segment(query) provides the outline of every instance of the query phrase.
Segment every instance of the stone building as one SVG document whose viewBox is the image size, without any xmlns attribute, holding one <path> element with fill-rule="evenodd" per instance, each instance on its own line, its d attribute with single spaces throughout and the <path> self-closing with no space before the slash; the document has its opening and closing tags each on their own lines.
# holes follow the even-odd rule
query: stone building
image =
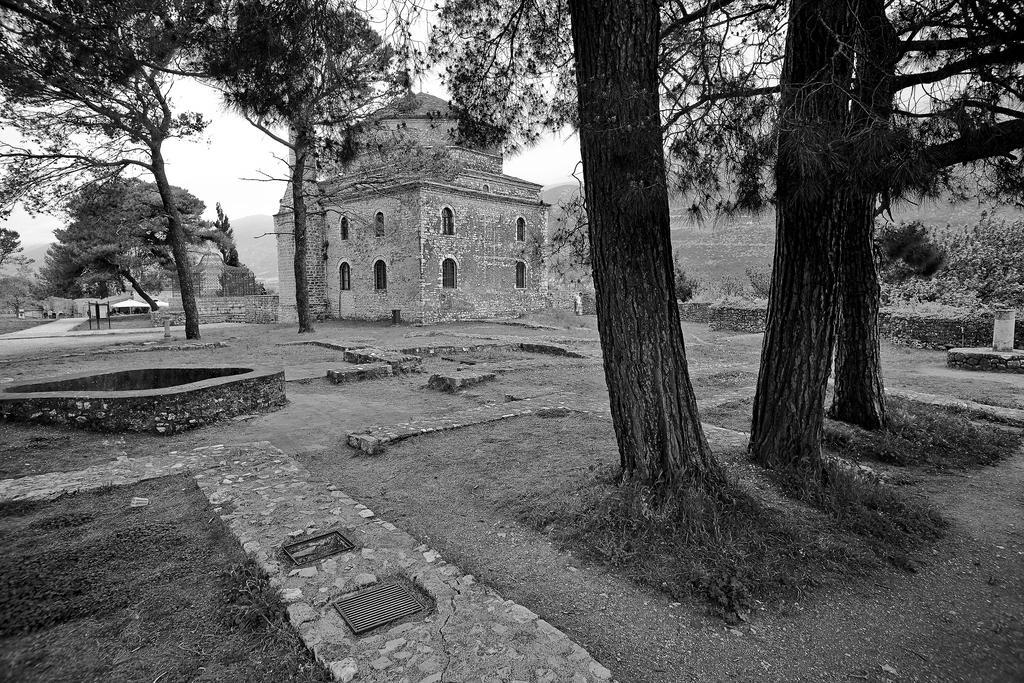
<svg viewBox="0 0 1024 683">
<path fill-rule="evenodd" d="M 307 275 L 313 312 L 317 316 L 374 320 L 389 319 L 397 309 L 403 320 L 427 323 L 449 320 L 515 316 L 550 305 L 542 247 L 546 243 L 548 206 L 540 198 L 541 186 L 503 173 L 503 158 L 499 150 L 465 146 L 457 141 L 456 122 L 446 102 L 429 94 L 408 95 L 400 104 L 378 113 L 372 141 L 364 141 L 360 155 L 343 169 L 322 167 L 309 173 Z M 296 320 L 290 186 L 275 217 L 280 289 L 279 321 Z"/>
</svg>

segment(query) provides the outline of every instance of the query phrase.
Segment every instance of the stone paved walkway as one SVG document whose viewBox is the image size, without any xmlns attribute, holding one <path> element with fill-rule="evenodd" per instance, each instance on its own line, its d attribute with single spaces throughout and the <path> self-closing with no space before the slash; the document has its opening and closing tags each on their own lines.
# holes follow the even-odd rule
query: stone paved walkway
<svg viewBox="0 0 1024 683">
<path fill-rule="evenodd" d="M 220 445 L 142 458 L 125 458 L 73 473 L 51 473 L 0 482 L 0 500 L 49 499 L 65 493 L 189 471 L 244 549 L 268 572 L 288 603 L 289 618 L 315 656 L 330 669 L 336 680 L 411 683 L 440 683 L 444 681 L 570 681 L 577 683 L 609 680 L 612 674 L 578 645 L 527 608 L 505 599 L 386 521 L 329 483 L 314 480 L 304 467 L 267 442 L 229 446 Z M 329 603 L 344 594 L 392 578 L 414 582 L 435 602 L 430 613 L 413 615 L 381 631 L 355 638 Z M 296 570 L 279 550 L 284 543 L 333 528 L 343 532 L 357 549 Z"/>
</svg>

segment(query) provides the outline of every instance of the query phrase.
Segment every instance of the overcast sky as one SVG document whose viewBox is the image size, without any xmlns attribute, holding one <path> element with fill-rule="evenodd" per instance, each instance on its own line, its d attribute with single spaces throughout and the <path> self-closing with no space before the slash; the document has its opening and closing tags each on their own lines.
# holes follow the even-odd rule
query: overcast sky
<svg viewBox="0 0 1024 683">
<path fill-rule="evenodd" d="M 172 95 L 176 111 L 199 111 L 212 121 L 202 140 L 190 142 L 173 141 L 167 145 L 165 152 L 170 183 L 186 188 L 207 204 L 207 217 L 214 217 L 214 205 L 220 201 L 229 217 L 239 218 L 255 214 L 274 214 L 284 189 L 283 183 L 245 180 L 258 177 L 261 170 L 281 177 L 283 168 L 273 155 L 284 156 L 284 149 L 236 115 L 222 109 L 219 93 L 198 83 L 189 81 L 176 83 Z M 549 135 L 538 145 L 505 160 L 505 173 L 545 185 L 570 181 L 579 157 L 578 141 L 575 135 Z M 19 210 L 14 213 L 5 226 L 21 232 L 23 244 L 29 245 L 53 241 L 52 229 L 62 226 L 61 218 L 48 216 L 31 217 Z M 447 100 L 447 94 L 439 84 L 429 84 L 422 89 Z"/>
</svg>

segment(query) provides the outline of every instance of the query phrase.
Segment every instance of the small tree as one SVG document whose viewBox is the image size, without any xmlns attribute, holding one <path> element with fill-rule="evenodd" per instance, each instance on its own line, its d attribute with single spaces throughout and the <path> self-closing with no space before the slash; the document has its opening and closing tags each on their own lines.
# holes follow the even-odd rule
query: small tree
<svg viewBox="0 0 1024 683">
<path fill-rule="evenodd" d="M 18 232 L 7 228 L 0 227 L 0 268 L 9 263 L 13 263 L 15 259 L 22 258 L 19 256 L 23 251 L 20 235 Z"/>
<path fill-rule="evenodd" d="M 199 339 L 200 332 L 187 248 L 187 234 L 168 178 L 163 146 L 168 140 L 198 135 L 207 124 L 199 114 L 174 111 L 170 97 L 171 76 L 189 68 L 183 59 L 196 47 L 210 16 L 208 3 L 191 0 L 130 0 L 110 3 L 105 0 L 83 0 L 72 7 L 48 0 L 3 3 L 0 14 L 0 126 L 18 136 L 5 134 L 0 146 L 0 210 L 9 210 L 17 202 L 25 202 L 30 210 L 52 211 L 81 186 L 98 183 L 129 171 L 151 174 L 159 193 L 167 226 L 167 238 L 179 280 L 187 339 Z"/>
<path fill-rule="evenodd" d="M 346 0 L 243 0 L 230 4 L 207 54 L 211 73 L 225 90 L 228 104 L 242 113 L 251 124 L 288 149 L 296 304 L 300 333 L 314 332 L 309 296 L 307 265 L 308 244 L 307 233 L 308 202 L 316 195 L 316 153 L 351 154 L 351 135 L 356 124 L 388 94 L 391 52 L 372 29 L 366 17 Z M 288 135 L 275 131 L 287 126 Z"/>
<path fill-rule="evenodd" d="M 71 220 L 68 226 L 54 232 L 66 260 L 65 272 L 73 272 L 81 290 L 88 289 L 99 281 L 127 281 L 134 290 L 154 311 L 158 309 L 156 300 L 147 292 L 160 285 L 167 270 L 174 270 L 166 218 L 159 191 L 155 184 L 135 180 L 116 179 L 101 185 L 83 187 L 68 205 L 67 211 Z M 200 219 L 206 205 L 182 188 L 173 187 L 176 204 L 187 240 L 191 245 L 212 237 L 212 230 Z"/>
<path fill-rule="evenodd" d="M 240 263 L 237 249 L 237 245 L 234 238 L 233 230 L 230 225 L 230 220 L 224 212 L 220 203 L 221 202 L 217 202 L 216 207 L 217 219 L 214 221 L 213 226 L 216 232 L 212 235 L 218 246 L 221 252 L 224 264 L 228 266 L 239 267 Z"/>
</svg>

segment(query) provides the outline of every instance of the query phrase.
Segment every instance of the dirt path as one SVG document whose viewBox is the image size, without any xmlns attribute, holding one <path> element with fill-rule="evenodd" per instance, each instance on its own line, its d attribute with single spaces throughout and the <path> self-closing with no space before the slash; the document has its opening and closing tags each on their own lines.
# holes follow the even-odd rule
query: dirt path
<svg viewBox="0 0 1024 683">
<path fill-rule="evenodd" d="M 1009 520 L 1024 519 L 1019 480 L 1006 481 L 1007 472 L 1024 472 L 1024 452 L 1000 467 L 975 474 L 972 492 L 960 491 L 960 479 L 934 477 L 926 484 L 942 504 L 942 492 L 962 502 L 962 507 L 947 505 L 956 525 L 949 538 L 924 555 L 917 575 L 885 573 L 871 580 L 822 591 L 786 608 L 761 611 L 742 629 L 728 629 L 701 604 L 673 605 L 666 596 L 641 589 L 603 569 L 585 566 L 551 546 L 545 536 L 519 525 L 501 503 L 511 490 L 529 497 L 531 467 L 557 467 L 581 477 L 589 461 L 572 455 L 577 428 L 560 430 L 551 419 L 537 424 L 522 420 L 504 425 L 412 440 L 376 457 L 355 457 L 343 451 L 311 453 L 301 458 L 313 471 L 334 481 L 501 592 L 533 610 L 583 644 L 622 681 L 743 680 L 1012 680 L 1024 675 L 1024 546 Z M 1001 530 L 1002 550 L 974 532 L 978 524 Z M 972 506 L 971 500 L 995 495 L 1006 483 L 1006 493 L 998 506 Z M 513 443 L 517 429 L 526 446 L 494 449 L 489 443 Z M 553 461 L 534 455 L 541 446 L 563 456 Z M 541 440 L 526 431 L 549 428 Z M 578 429 L 599 429 L 598 424 L 585 422 Z"/>
</svg>

